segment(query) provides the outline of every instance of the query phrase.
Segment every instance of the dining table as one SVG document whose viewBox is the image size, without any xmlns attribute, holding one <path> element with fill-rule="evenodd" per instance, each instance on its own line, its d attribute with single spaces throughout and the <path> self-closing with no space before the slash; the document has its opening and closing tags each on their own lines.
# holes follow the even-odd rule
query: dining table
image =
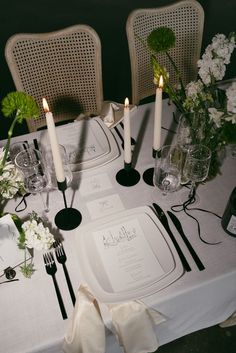
<svg viewBox="0 0 236 353">
<path fill-rule="evenodd" d="M 236 181 L 236 160 L 227 147 L 221 158 L 221 173 L 211 180 L 200 183 L 197 187 L 198 201 L 188 207 L 196 209 L 187 212 L 199 221 L 201 235 L 206 242 L 200 240 L 197 221 L 183 211 L 175 213 L 179 220 L 189 241 L 204 265 L 204 269 L 199 270 L 185 243 L 168 216 L 169 226 L 191 269 L 190 271 L 185 271 L 175 280 L 159 290 L 148 292 L 139 299 L 147 306 L 161 313 L 166 319 L 154 328 L 160 346 L 191 333 L 221 323 L 236 312 L 236 238 L 225 232 L 221 224 L 221 219 Z M 73 181 L 65 192 L 67 203 L 74 208 L 79 210 L 83 219 L 77 228 L 70 230 L 62 230 L 57 228 L 54 220 L 56 213 L 64 207 L 62 192 L 56 188 L 43 192 L 43 196 L 48 203 L 49 212 L 44 211 L 42 200 L 39 194 L 29 195 L 26 199 L 27 205 L 26 209 L 16 214 L 22 219 L 27 219 L 30 212 L 35 211 L 46 220 L 53 235 L 61 237 L 67 258 L 66 265 L 75 294 L 82 282 L 86 284 L 86 277 L 81 270 L 77 237 L 81 236 L 80 229 L 110 216 L 141 207 L 152 207 L 153 203 L 157 204 L 167 213 L 173 205 L 181 204 L 181 196 L 186 189 L 183 185 L 178 191 L 165 195 L 156 187 L 145 182 L 142 174 L 155 163 L 152 152 L 155 103 L 151 102 L 136 107 L 130 113 L 131 135 L 135 142 L 132 154 L 132 166 L 140 175 L 140 179 L 134 186 L 124 186 L 117 182 L 116 176 L 118 171 L 124 168 L 124 152 L 122 146 L 123 127 L 119 122 L 109 130 L 114 138 L 118 152 L 110 161 L 87 168 L 73 171 Z M 25 278 L 16 267 L 18 281 L 0 284 L 0 342 L 0 353 L 62 353 L 64 336 L 74 309 L 67 286 L 62 266 L 58 263 L 56 276 L 67 313 L 68 319 L 63 320 L 59 308 L 51 276 L 46 273 L 42 252 L 34 250 L 34 263 L 36 271 L 30 279 Z M 175 107 L 163 98 L 161 140 L 161 145 L 173 144 L 176 138 L 177 122 L 175 118 Z M 123 351 L 113 333 L 106 329 L 106 353 L 119 353 Z M 15 213 L 15 207 L 20 203 L 21 197 L 15 197 L 6 203 L 4 212 Z M 14 137 L 12 141 L 32 140 L 39 137 L 42 131 Z M 61 132 L 59 142 L 63 145 L 63 129 L 70 127 L 75 130 L 77 122 L 73 122 L 56 128 Z M 95 179 L 99 180 L 100 186 L 92 188 L 91 181 Z M 90 331 L 89 335 L 92 341 L 94 333 Z"/>
</svg>

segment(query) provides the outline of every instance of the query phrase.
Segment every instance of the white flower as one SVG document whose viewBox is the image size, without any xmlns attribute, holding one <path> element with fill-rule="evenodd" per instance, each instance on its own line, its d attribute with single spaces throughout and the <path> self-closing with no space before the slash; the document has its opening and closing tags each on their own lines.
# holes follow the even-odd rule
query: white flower
<svg viewBox="0 0 236 353">
<path fill-rule="evenodd" d="M 222 119 L 221 119 L 224 114 L 223 112 L 219 111 L 215 108 L 209 108 L 208 110 L 210 119 L 215 123 L 218 128 L 222 125 Z"/>
<path fill-rule="evenodd" d="M 18 190 L 23 190 L 23 180 L 22 176 L 18 170 L 15 166 L 15 165 L 10 162 L 6 162 L 2 171 L 0 175 L 0 198 L 6 199 L 10 199 L 14 197 Z M 0 165 L 1 163 L 3 158 L 4 152 L 3 148 L 0 148 Z"/>
<path fill-rule="evenodd" d="M 231 122 L 232 124 L 236 124 L 236 114 L 232 114 L 234 115 L 231 115 L 225 118 L 225 120 Z"/>
<path fill-rule="evenodd" d="M 226 90 L 227 102 L 227 108 L 228 112 L 236 113 L 236 82 L 235 82 Z"/>
<path fill-rule="evenodd" d="M 225 65 L 230 63 L 230 58 L 232 53 L 236 46 L 235 42 L 235 38 L 234 34 L 229 40 L 224 34 L 217 34 L 212 40 L 212 44 L 208 45 L 200 61 L 199 59 L 197 64 L 199 68 L 199 72 L 198 73 L 204 83 L 208 86 L 211 82 L 211 76 L 217 81 L 222 80 L 225 74 L 226 69 Z"/>
<path fill-rule="evenodd" d="M 198 95 L 199 94 L 200 94 L 203 88 L 203 85 L 201 81 L 199 80 L 195 82 L 194 81 L 189 83 L 186 87 L 185 89 L 186 95 L 187 97 L 191 97 L 192 99 L 196 99 Z"/>
<path fill-rule="evenodd" d="M 23 223 L 22 228 L 24 230 L 25 234 L 25 243 L 26 247 L 30 248 L 34 248 L 37 250 L 47 250 L 51 247 L 54 242 L 54 237 L 50 232 L 47 226 L 45 228 L 42 222 L 37 222 L 34 218 L 33 220 L 27 221 Z"/>
</svg>

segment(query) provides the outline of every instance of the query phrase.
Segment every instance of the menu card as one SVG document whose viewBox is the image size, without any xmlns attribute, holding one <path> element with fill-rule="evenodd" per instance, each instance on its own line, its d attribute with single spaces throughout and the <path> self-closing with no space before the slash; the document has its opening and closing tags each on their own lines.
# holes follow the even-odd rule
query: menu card
<svg viewBox="0 0 236 353">
<path fill-rule="evenodd" d="M 0 276 L 4 275 L 4 270 L 8 267 L 15 267 L 24 261 L 24 250 L 19 249 L 17 245 L 17 240 L 19 233 L 12 219 L 10 213 L 0 218 Z"/>
<path fill-rule="evenodd" d="M 114 292 L 126 291 L 130 289 L 139 288 L 152 283 L 165 273 L 158 260 L 155 256 L 144 234 L 139 222 L 137 218 L 133 218 L 124 222 L 92 233 L 98 251 L 105 270 Z"/>
</svg>

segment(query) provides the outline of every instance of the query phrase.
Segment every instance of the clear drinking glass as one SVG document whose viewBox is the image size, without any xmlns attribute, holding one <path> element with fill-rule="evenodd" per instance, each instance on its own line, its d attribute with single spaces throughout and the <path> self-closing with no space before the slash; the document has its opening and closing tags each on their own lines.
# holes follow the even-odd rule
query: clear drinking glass
<svg viewBox="0 0 236 353">
<path fill-rule="evenodd" d="M 170 145 L 166 145 L 161 148 L 158 152 L 155 159 L 154 178 L 153 182 L 155 186 L 156 186 L 162 191 L 164 195 L 178 190 L 180 186 L 181 175 L 182 169 L 182 149 L 178 146 Z"/>
<path fill-rule="evenodd" d="M 10 144 L 9 153 L 11 161 L 15 164 L 15 158 L 19 152 L 25 151 L 26 150 L 30 147 L 27 141 L 19 141 Z"/>
<path fill-rule="evenodd" d="M 45 163 L 41 152 L 33 148 L 29 148 L 25 150 L 20 152 L 19 152 L 15 158 L 16 167 L 20 170 L 23 175 L 24 181 L 24 185 L 27 192 L 33 193 L 37 193 L 42 191 L 46 186 L 48 181 L 47 172 L 45 167 Z"/>
<path fill-rule="evenodd" d="M 200 140 L 201 141 L 204 137 L 204 125 L 203 123 L 205 120 L 202 113 L 196 112 L 188 112 L 190 113 L 181 114 L 179 120 L 176 137 L 177 143 L 181 148 L 183 153 L 182 166 L 182 170 L 184 166 L 186 158 L 189 148 L 193 145 L 201 144 Z M 181 182 L 182 185 L 186 184 L 188 181 L 182 171 Z"/>
<path fill-rule="evenodd" d="M 211 158 L 211 150 L 206 146 L 199 144 L 197 145 L 193 145 L 189 147 L 187 154 L 186 159 L 183 170 L 183 175 L 185 179 L 186 180 L 191 183 L 191 186 L 188 198 L 191 198 L 195 193 L 196 188 L 196 184 L 201 182 L 205 180 L 206 179 L 208 175 Z"/>
</svg>

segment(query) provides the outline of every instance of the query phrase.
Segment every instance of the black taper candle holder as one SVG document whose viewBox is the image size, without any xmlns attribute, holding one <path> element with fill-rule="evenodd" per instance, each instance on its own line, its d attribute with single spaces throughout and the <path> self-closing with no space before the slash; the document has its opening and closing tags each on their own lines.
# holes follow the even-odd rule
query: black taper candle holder
<svg viewBox="0 0 236 353">
<path fill-rule="evenodd" d="M 145 183 L 151 186 L 154 186 L 153 180 L 154 174 L 154 167 L 152 167 L 148 169 L 143 173 L 143 179 Z M 159 151 L 160 150 L 157 150 L 153 149 L 152 152 L 152 156 L 154 159 L 155 162 L 155 159 Z"/>
<path fill-rule="evenodd" d="M 119 184 L 127 187 L 136 185 L 139 181 L 140 179 L 140 175 L 138 171 L 133 168 L 131 163 L 126 163 L 125 161 L 124 166 L 124 168 L 118 171 L 118 172 L 116 175 L 116 179 Z"/>
<path fill-rule="evenodd" d="M 77 209 L 73 208 L 67 206 L 66 196 L 65 195 L 65 191 L 67 188 L 66 178 L 63 182 L 57 182 L 58 186 L 58 189 L 62 192 L 65 208 L 61 210 L 56 214 L 55 219 L 55 223 L 58 228 L 62 230 L 72 230 L 79 226 L 82 220 L 82 216 L 80 212 Z"/>
</svg>

